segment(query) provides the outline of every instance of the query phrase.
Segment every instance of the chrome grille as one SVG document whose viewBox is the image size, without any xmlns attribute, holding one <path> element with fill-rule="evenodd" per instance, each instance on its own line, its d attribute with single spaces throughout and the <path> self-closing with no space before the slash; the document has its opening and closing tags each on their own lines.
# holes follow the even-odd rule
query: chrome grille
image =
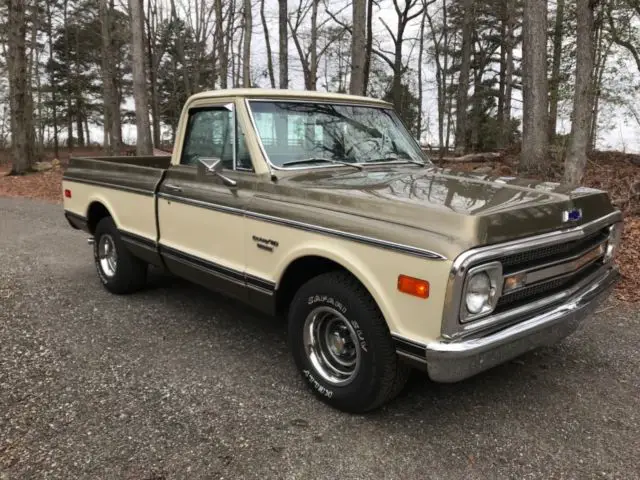
<svg viewBox="0 0 640 480">
<path fill-rule="evenodd" d="M 570 287 L 590 275 L 602 265 L 601 259 L 570 276 L 557 278 L 530 286 L 501 297 L 497 304 L 495 312 L 499 313 L 510 308 L 514 308 L 526 302 L 531 302 L 539 299 L 543 297 L 552 295 Z"/>
<path fill-rule="evenodd" d="M 607 238 L 608 233 L 604 229 L 578 240 L 553 245 L 514 254 L 501 259 L 505 273 L 510 273 L 519 270 L 533 267 L 537 264 L 559 261 L 565 258 L 576 254 L 592 246 L 596 246 Z"/>
<path fill-rule="evenodd" d="M 581 239 L 536 249 L 508 256 L 501 260 L 503 265 L 505 275 L 531 269 L 535 271 L 537 267 L 562 262 L 589 251 L 606 241 L 608 236 L 606 228 Z M 602 257 L 569 274 L 547 279 L 503 295 L 498 302 L 496 308 L 496 313 L 548 296 L 571 287 L 589 275 L 602 265 Z"/>
</svg>

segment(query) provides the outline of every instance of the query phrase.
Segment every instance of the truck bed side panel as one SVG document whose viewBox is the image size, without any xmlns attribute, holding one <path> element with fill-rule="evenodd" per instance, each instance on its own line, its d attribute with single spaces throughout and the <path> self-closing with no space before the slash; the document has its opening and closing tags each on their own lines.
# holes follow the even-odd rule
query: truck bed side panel
<svg viewBox="0 0 640 480">
<path fill-rule="evenodd" d="M 154 192 L 164 173 L 163 168 L 135 165 L 130 162 L 151 163 L 155 161 L 149 157 L 125 157 L 104 159 L 73 159 L 63 178 L 63 189 L 71 189 L 71 198 L 64 198 L 64 207 L 66 212 L 81 219 L 85 219 L 91 223 L 90 212 L 93 205 L 100 204 L 104 206 L 112 217 L 128 247 L 135 255 L 157 265 L 160 261 L 156 246 L 157 236 L 156 209 Z M 157 157 L 156 165 L 169 162 L 165 157 Z"/>
</svg>

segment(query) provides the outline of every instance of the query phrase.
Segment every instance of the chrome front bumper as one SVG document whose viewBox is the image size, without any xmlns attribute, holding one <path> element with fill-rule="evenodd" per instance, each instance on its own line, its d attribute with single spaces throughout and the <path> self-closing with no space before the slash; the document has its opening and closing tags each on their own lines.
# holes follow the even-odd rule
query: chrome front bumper
<svg viewBox="0 0 640 480">
<path fill-rule="evenodd" d="M 437 341 L 426 345 L 426 361 L 427 371 L 431 379 L 437 382 L 457 382 L 510 360 L 538 347 L 554 344 L 575 331 L 582 321 L 592 313 L 609 294 L 619 277 L 619 273 L 613 268 L 607 268 L 596 280 L 561 304 L 533 317 L 499 331 L 485 336 L 455 341 Z"/>
</svg>

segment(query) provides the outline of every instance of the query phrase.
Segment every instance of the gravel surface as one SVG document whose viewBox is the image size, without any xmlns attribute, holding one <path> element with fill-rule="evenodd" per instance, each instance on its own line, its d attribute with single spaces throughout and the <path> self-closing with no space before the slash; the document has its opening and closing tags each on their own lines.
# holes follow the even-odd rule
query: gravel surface
<svg viewBox="0 0 640 480">
<path fill-rule="evenodd" d="M 305 388 L 294 369 L 286 347 L 284 322 L 264 317 L 202 289 L 158 273 L 152 274 L 148 291 L 122 298 L 107 293 L 99 284 L 84 234 L 68 227 L 59 206 L 24 200 L 0 199 L 0 479 L 46 478 L 133 479 L 214 478 L 354 479 L 383 478 L 411 479 L 538 478 L 640 478 L 640 313 L 637 306 L 609 301 L 585 327 L 556 347 L 543 349 L 457 385 L 437 385 L 416 372 L 402 397 L 376 413 L 365 416 L 346 415 L 321 404 Z"/>
</svg>

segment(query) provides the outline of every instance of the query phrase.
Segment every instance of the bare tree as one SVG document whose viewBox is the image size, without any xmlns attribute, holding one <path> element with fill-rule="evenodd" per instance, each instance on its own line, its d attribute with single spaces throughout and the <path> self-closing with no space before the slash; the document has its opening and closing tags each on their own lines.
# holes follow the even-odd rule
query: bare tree
<svg viewBox="0 0 640 480">
<path fill-rule="evenodd" d="M 273 63 L 271 43 L 268 26 L 265 14 L 265 0 L 260 0 L 260 14 L 264 33 L 266 50 L 267 56 L 267 72 L 269 77 L 270 83 L 272 88 L 276 88 L 276 84 L 275 79 Z"/>
<path fill-rule="evenodd" d="M 351 44 L 351 62 L 350 93 L 356 95 L 365 95 L 365 63 L 366 57 L 363 53 L 365 51 L 367 40 L 367 25 L 366 18 L 367 0 L 353 0 L 352 5 L 352 24 L 353 24 Z"/>
<path fill-rule="evenodd" d="M 112 40 L 112 15 L 113 9 L 108 0 L 100 0 L 100 11 L 102 42 L 102 71 L 104 103 L 104 128 L 105 132 L 104 145 L 106 151 L 111 155 L 115 155 L 119 152 L 122 141 L 121 135 L 120 106 L 119 96 L 116 85 L 116 64 Z"/>
<path fill-rule="evenodd" d="M 546 43 L 547 39 L 547 0 L 526 0 L 524 6 L 523 30 L 523 138 L 520 165 L 520 170 L 525 173 L 541 169 L 545 163 L 548 149 L 548 92 Z"/>
<path fill-rule="evenodd" d="M 577 0 L 577 47 L 576 62 L 575 91 L 573 108 L 571 133 L 565 165 L 565 182 L 576 187 L 582 179 L 587 160 L 587 152 L 589 141 L 592 111 L 592 77 L 594 65 L 593 33 L 594 29 L 594 10 L 597 0 Z"/>
<path fill-rule="evenodd" d="M 56 81 L 53 65 L 53 15 L 51 2 L 47 2 L 46 5 L 48 47 L 49 59 L 47 63 L 47 68 L 49 75 L 49 81 L 50 85 L 54 85 Z M 59 143 L 58 126 L 57 93 L 55 88 L 51 88 L 51 109 L 53 128 L 53 134 L 54 152 L 55 158 L 59 158 Z"/>
<path fill-rule="evenodd" d="M 143 12 L 142 0 L 129 0 L 132 52 L 132 66 L 133 88 L 136 116 L 137 136 L 136 149 L 138 155 L 151 155 L 153 150 L 151 136 L 148 107 L 147 88 L 147 84 L 145 72 L 145 60 Z"/>
<path fill-rule="evenodd" d="M 393 4 L 397 19 L 396 29 L 392 30 L 383 19 L 380 20 L 386 30 L 389 34 L 392 40 L 394 48 L 393 52 L 386 51 L 379 47 L 372 50 L 377 55 L 391 67 L 393 73 L 392 90 L 393 103 L 396 109 L 400 110 L 403 98 L 402 78 L 405 68 L 403 56 L 403 46 L 406 39 L 405 36 L 406 30 L 411 21 L 423 14 L 426 5 L 419 0 L 407 0 L 402 7 L 398 0 L 393 0 Z M 436 0 L 431 0 L 428 4 L 432 3 Z M 416 11 L 413 7 L 418 7 Z"/>
<path fill-rule="evenodd" d="M 287 0 L 278 0 L 279 14 L 279 86 L 282 90 L 288 88 L 288 21 Z"/>
<path fill-rule="evenodd" d="M 318 43 L 319 35 L 324 29 L 327 24 L 334 16 L 328 12 L 328 17 L 318 23 L 318 12 L 320 0 L 300 0 L 293 17 L 287 19 L 292 38 L 298 54 L 302 67 L 305 83 L 306 90 L 316 90 L 317 86 L 318 72 L 319 61 L 335 41 L 339 39 L 346 28 L 341 25 L 342 29 L 339 34 L 330 36 L 324 36 L 324 44 L 319 48 Z M 310 14 L 310 31 L 307 33 L 302 31 L 301 27 Z M 304 42 L 305 37 L 309 37 L 309 43 Z"/>
<path fill-rule="evenodd" d="M 243 60 L 243 86 L 247 88 L 251 87 L 251 50 L 252 28 L 252 9 L 251 0 L 244 0 L 244 37 Z"/>
<path fill-rule="evenodd" d="M 9 77 L 10 105 L 12 149 L 12 169 L 11 174 L 24 174 L 30 169 L 33 162 L 33 147 L 31 140 L 33 134 L 31 89 L 27 63 L 26 48 L 27 23 L 26 10 L 28 2 L 21 0 L 8 0 L 8 55 L 7 62 Z"/>
<path fill-rule="evenodd" d="M 419 35 L 418 71 L 418 115 L 416 129 L 416 135 L 419 142 L 422 135 L 422 124 L 423 112 L 422 108 L 423 102 L 423 64 L 424 44 L 424 35 L 426 15 L 423 15 L 421 21 Z M 425 2 L 425 12 L 428 8 L 426 5 L 426 0 L 422 0 Z"/>
<path fill-rule="evenodd" d="M 449 27 L 447 23 L 448 14 L 447 9 L 448 7 L 447 0 L 442 0 L 441 15 L 442 17 L 440 27 L 436 27 L 434 16 L 430 11 L 429 8 L 425 9 L 424 16 L 428 23 L 432 42 L 433 56 L 435 63 L 435 69 L 437 93 L 438 119 L 438 138 L 440 149 L 440 156 L 442 157 L 444 153 L 445 141 L 445 124 L 447 107 L 448 91 L 447 79 L 449 70 L 449 53 L 450 49 L 449 42 Z"/>
<path fill-rule="evenodd" d="M 456 153 L 463 154 L 466 149 L 466 135 L 468 128 L 468 111 L 467 113 L 470 69 L 471 65 L 472 42 L 473 28 L 474 6 L 473 0 L 465 0 L 462 5 L 463 11 L 462 42 L 461 61 L 456 106 L 456 126 L 455 137 Z"/>
<path fill-rule="evenodd" d="M 222 0 L 215 0 L 214 6 L 216 18 L 216 26 L 215 35 L 218 52 L 217 56 L 220 68 L 220 85 L 222 89 L 226 89 L 228 84 L 228 48 L 225 44 L 224 27 L 224 21 L 222 5 Z"/>
<path fill-rule="evenodd" d="M 552 141 L 556 133 L 558 113 L 558 107 L 560 83 L 560 72 L 562 56 L 562 49 L 564 28 L 564 16 L 565 0 L 557 0 L 556 5 L 556 14 L 554 31 L 553 36 L 553 53 L 551 77 L 549 84 L 550 95 L 549 96 L 549 141 Z"/>
</svg>

